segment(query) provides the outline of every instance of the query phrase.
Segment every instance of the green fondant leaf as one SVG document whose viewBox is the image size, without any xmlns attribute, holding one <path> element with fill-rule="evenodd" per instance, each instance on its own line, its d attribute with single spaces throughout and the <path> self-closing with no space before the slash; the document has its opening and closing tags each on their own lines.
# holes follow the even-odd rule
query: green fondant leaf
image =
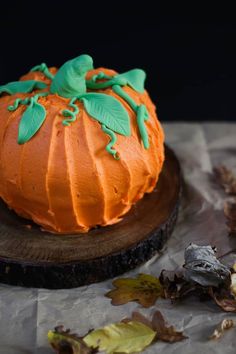
<svg viewBox="0 0 236 354">
<path fill-rule="evenodd" d="M 81 101 L 83 101 L 86 110 L 92 117 L 100 122 L 113 131 L 125 136 L 129 136 L 131 133 L 129 116 L 127 112 L 123 106 L 118 100 L 111 96 L 105 94 L 97 93 L 89 93 L 82 96 Z"/>
<path fill-rule="evenodd" d="M 2 93 L 6 93 L 12 95 L 13 95 L 17 93 L 29 93 L 37 89 L 43 89 L 47 87 L 47 86 L 44 82 L 32 80 L 27 80 L 29 81 L 21 81 L 11 82 L 5 85 L 1 86 L 0 87 L 0 96 Z"/>
<path fill-rule="evenodd" d="M 127 80 L 127 84 L 136 91 L 142 93 L 144 92 L 144 83 L 146 78 L 146 74 L 143 70 L 139 69 L 134 69 L 127 72 L 117 75 L 116 78 L 122 78 Z"/>
<path fill-rule="evenodd" d="M 23 144 L 32 138 L 37 132 L 42 125 L 45 120 L 46 116 L 46 111 L 44 107 L 38 103 L 34 101 L 31 101 L 31 103 L 24 113 L 21 119 L 19 126 L 18 138 L 18 142 L 19 144 Z"/>
</svg>

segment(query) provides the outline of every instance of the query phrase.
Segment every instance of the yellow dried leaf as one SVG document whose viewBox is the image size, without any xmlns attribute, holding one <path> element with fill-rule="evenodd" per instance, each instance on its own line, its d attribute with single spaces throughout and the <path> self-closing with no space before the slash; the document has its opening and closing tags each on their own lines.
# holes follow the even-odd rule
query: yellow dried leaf
<svg viewBox="0 0 236 354">
<path fill-rule="evenodd" d="M 109 325 L 97 330 L 92 331 L 83 339 L 87 346 L 94 348 L 99 348 L 99 350 L 104 351 L 109 354 L 118 353 L 130 353 L 139 352 L 152 343 L 157 333 L 147 326 L 139 322 L 131 321 L 127 323 L 121 322 Z"/>
<path fill-rule="evenodd" d="M 112 283 L 117 289 L 112 290 L 105 295 L 112 299 L 112 305 L 120 305 L 125 304 L 131 301 L 136 301 L 144 307 L 149 307 L 154 305 L 156 301 L 159 297 L 163 297 L 163 289 L 159 279 L 151 275 L 143 274 L 139 274 L 136 279 L 134 278 L 123 278 L 117 279 Z"/>
</svg>

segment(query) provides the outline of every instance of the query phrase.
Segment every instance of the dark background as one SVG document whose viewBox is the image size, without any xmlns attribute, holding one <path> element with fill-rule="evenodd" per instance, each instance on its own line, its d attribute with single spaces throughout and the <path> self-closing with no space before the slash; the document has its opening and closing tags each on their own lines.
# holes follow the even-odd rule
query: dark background
<svg viewBox="0 0 236 354">
<path fill-rule="evenodd" d="M 211 16 L 212 12 L 205 14 L 205 9 L 198 11 L 192 9 L 186 14 L 166 11 L 158 10 L 158 1 L 155 7 L 150 5 L 148 1 L 138 2 L 117 2 L 113 1 L 105 2 L 56 1 L 50 0 L 46 2 L 20 1 L 5 3 L 5 7 L 0 10 L 0 84 L 15 80 L 33 66 L 45 61 L 49 66 L 55 65 L 59 66 L 65 61 L 83 53 L 93 55 L 95 67 L 102 66 L 109 67 L 121 72 L 136 67 L 142 68 L 148 73 L 146 86 L 158 108 L 158 112 L 160 120 L 184 120 L 188 121 L 211 120 L 236 120 L 235 94 L 236 78 L 236 57 L 235 53 L 236 39 L 236 27 L 233 9 L 227 9 L 224 17 L 221 8 L 216 16 Z"/>
</svg>

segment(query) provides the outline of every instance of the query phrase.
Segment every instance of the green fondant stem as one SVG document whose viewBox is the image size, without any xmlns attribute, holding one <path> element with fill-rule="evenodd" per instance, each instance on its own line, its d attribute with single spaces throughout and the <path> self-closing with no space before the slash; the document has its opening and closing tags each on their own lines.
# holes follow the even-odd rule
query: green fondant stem
<svg viewBox="0 0 236 354">
<path fill-rule="evenodd" d="M 113 147 L 117 140 L 117 138 L 114 132 L 110 129 L 106 127 L 107 126 L 103 124 L 101 125 L 103 132 L 105 132 L 111 139 L 111 140 L 106 147 L 106 151 L 110 154 L 117 160 L 121 159 L 120 158 L 117 153 L 117 152 Z"/>
<path fill-rule="evenodd" d="M 147 132 L 146 127 L 144 122 L 147 120 L 148 120 L 148 114 L 145 105 L 141 104 L 137 109 L 137 122 L 139 130 L 145 149 L 148 149 L 149 147 L 149 141 Z"/>
<path fill-rule="evenodd" d="M 75 102 L 77 99 L 77 97 L 73 97 L 75 98 L 72 98 L 69 104 L 69 107 L 71 107 L 75 110 L 73 111 L 66 109 L 65 111 L 64 109 L 62 113 L 64 117 L 71 117 L 71 118 L 63 120 L 62 124 L 65 126 L 70 126 L 70 123 L 75 121 L 76 119 L 77 114 L 79 113 L 79 109 Z"/>
<path fill-rule="evenodd" d="M 43 73 L 45 76 L 51 80 L 54 78 L 54 77 L 53 73 L 52 75 L 48 68 L 46 64 L 44 63 L 41 64 L 36 66 L 31 69 L 31 72 L 39 71 Z"/>
<path fill-rule="evenodd" d="M 50 89 L 51 94 L 57 94 L 62 97 L 71 98 L 75 97 L 80 94 L 86 93 L 86 81 L 85 79 L 87 72 L 93 69 L 93 61 L 91 57 L 87 55 L 82 55 L 78 57 L 67 62 L 63 64 L 56 74 L 51 84 Z"/>
</svg>

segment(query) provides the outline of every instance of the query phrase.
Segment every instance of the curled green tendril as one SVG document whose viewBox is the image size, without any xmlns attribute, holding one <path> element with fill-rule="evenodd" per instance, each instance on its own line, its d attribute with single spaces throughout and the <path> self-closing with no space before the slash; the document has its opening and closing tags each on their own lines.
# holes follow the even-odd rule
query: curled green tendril
<svg viewBox="0 0 236 354">
<path fill-rule="evenodd" d="M 104 72 L 100 72 L 96 75 L 93 75 L 91 79 L 92 82 L 96 82 L 97 80 L 104 79 L 111 79 L 112 77 L 103 73 Z"/>
<path fill-rule="evenodd" d="M 63 110 L 62 114 L 63 114 L 64 117 L 71 117 L 71 118 L 63 120 L 62 124 L 65 126 L 70 126 L 70 123 L 75 121 L 76 119 L 77 114 L 79 113 L 79 109 L 77 105 L 75 104 L 74 104 L 77 99 L 77 97 L 73 97 L 75 98 L 72 98 L 69 104 L 69 107 L 71 107 L 75 110 L 74 111 L 68 110 L 70 109 Z"/>
<path fill-rule="evenodd" d="M 44 63 L 41 64 L 34 67 L 29 71 L 33 72 L 38 71 L 42 72 L 45 76 L 51 80 L 55 77 L 54 76 L 53 73 L 52 75 L 48 68 L 46 64 Z"/>
<path fill-rule="evenodd" d="M 93 80 L 94 79 L 88 80 L 86 80 L 86 87 L 89 89 L 97 90 L 98 89 L 103 89 L 116 85 L 124 86 L 127 85 L 127 80 L 124 78 L 114 77 L 109 80 L 104 82 L 100 82 L 98 83 Z M 102 77 L 105 78 L 105 77 L 106 76 Z"/>
<path fill-rule="evenodd" d="M 21 99 L 17 98 L 14 102 L 13 105 L 8 106 L 8 111 L 14 111 L 18 108 L 20 104 L 25 105 L 26 105 L 30 102 L 30 98 Z"/>
<path fill-rule="evenodd" d="M 145 105 L 141 104 L 137 109 L 137 122 L 139 130 L 143 143 L 145 149 L 148 149 L 149 147 L 149 143 L 148 134 L 144 122 L 148 120 L 148 113 L 146 109 Z"/>
<path fill-rule="evenodd" d="M 30 103 L 32 100 L 30 99 L 34 98 L 35 100 L 34 99 L 35 103 L 37 101 L 39 97 L 44 97 L 48 95 L 50 93 L 48 92 L 42 92 L 37 94 L 32 97 L 28 97 L 24 99 L 17 98 L 14 102 L 13 105 L 8 106 L 8 111 L 14 111 L 18 108 L 20 104 L 22 105 L 26 105 Z"/>
<path fill-rule="evenodd" d="M 101 125 L 103 132 L 105 132 L 111 139 L 111 140 L 106 147 L 106 151 L 110 154 L 117 160 L 121 159 L 120 158 L 117 152 L 113 147 L 117 140 L 117 138 L 114 132 L 108 128 L 103 124 Z"/>
<path fill-rule="evenodd" d="M 35 97 L 35 101 L 37 101 L 39 97 L 45 97 L 49 95 L 49 92 L 40 92 L 42 93 L 38 93 L 33 96 L 34 99 Z"/>
</svg>

